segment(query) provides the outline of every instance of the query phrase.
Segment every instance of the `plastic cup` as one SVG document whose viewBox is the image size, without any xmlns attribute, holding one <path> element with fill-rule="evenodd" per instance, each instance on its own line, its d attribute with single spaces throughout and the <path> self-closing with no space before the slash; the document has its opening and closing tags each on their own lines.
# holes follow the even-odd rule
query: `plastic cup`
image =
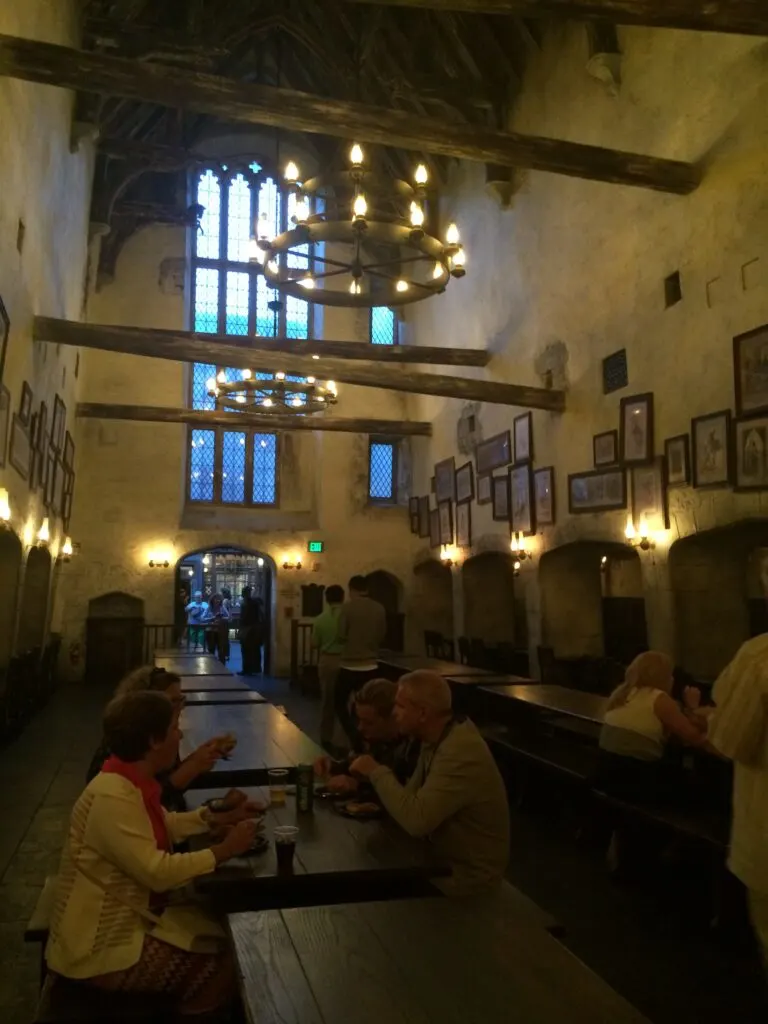
<svg viewBox="0 0 768 1024">
<path fill-rule="evenodd" d="M 274 829 L 273 834 L 275 843 L 278 873 L 292 874 L 296 843 L 299 830 L 297 826 L 279 826 Z"/>
<path fill-rule="evenodd" d="M 289 773 L 288 769 L 274 769 L 267 772 L 270 797 L 270 802 L 272 806 L 284 806 L 286 802 L 286 790 Z"/>
</svg>

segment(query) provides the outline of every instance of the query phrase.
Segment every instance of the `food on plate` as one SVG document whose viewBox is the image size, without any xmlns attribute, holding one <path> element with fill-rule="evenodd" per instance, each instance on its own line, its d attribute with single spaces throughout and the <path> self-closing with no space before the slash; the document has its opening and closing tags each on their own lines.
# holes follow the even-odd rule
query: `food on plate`
<svg viewBox="0 0 768 1024">
<path fill-rule="evenodd" d="M 377 814 L 380 810 L 379 806 L 376 802 L 356 801 L 350 801 L 345 804 L 345 808 L 348 813 L 355 815 L 360 815 Z"/>
</svg>

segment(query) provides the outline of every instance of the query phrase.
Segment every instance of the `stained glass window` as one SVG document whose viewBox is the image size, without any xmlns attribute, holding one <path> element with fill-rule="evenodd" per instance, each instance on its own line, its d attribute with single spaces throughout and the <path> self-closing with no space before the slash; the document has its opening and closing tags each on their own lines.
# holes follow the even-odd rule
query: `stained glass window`
<svg viewBox="0 0 768 1024">
<path fill-rule="evenodd" d="M 390 502 L 395 500 L 396 488 L 395 476 L 396 470 L 396 447 L 394 442 L 371 441 L 369 449 L 369 497 L 371 501 L 379 501 Z"/>
<path fill-rule="evenodd" d="M 370 340 L 373 344 L 382 345 L 393 345 L 398 343 L 397 320 L 394 312 L 390 307 L 372 307 L 370 321 Z"/>
<path fill-rule="evenodd" d="M 277 436 L 273 434 L 262 434 L 256 433 L 253 438 L 253 481 L 252 500 L 254 504 L 263 505 L 272 505 L 276 503 L 277 495 Z"/>
<path fill-rule="evenodd" d="M 190 446 L 189 497 L 192 501 L 212 502 L 214 498 L 215 431 L 194 429 L 191 432 Z"/>
<path fill-rule="evenodd" d="M 226 431 L 223 435 L 222 460 L 222 483 L 221 490 L 223 503 L 243 504 L 245 497 L 246 443 L 247 439 L 246 433 Z"/>
<path fill-rule="evenodd" d="M 192 392 L 192 409 L 213 410 L 215 406 L 215 399 L 208 394 L 208 382 L 216 376 L 216 367 L 211 364 L 194 364 L 193 369 Z"/>
</svg>

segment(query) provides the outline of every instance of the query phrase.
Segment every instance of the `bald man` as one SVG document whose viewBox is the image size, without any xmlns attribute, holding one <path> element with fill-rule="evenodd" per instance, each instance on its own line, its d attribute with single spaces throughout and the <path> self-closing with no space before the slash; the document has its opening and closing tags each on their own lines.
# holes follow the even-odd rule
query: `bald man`
<svg viewBox="0 0 768 1024">
<path fill-rule="evenodd" d="M 509 810 L 504 782 L 486 743 L 472 721 L 453 715 L 450 686 L 434 672 L 418 671 L 400 678 L 394 713 L 401 733 L 421 741 L 421 751 L 414 773 L 405 785 L 400 784 L 391 769 L 379 764 L 369 755 L 363 755 L 351 762 L 350 771 L 368 778 L 388 813 L 409 835 L 430 839 L 436 858 L 451 866 L 451 877 L 435 882 L 447 895 L 463 895 L 483 891 L 501 882 L 508 861 L 509 843 Z"/>
</svg>

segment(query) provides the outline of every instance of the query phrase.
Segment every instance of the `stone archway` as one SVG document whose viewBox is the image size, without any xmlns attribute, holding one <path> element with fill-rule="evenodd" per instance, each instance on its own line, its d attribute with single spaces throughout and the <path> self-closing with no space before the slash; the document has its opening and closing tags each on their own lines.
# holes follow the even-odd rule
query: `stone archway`
<svg viewBox="0 0 768 1024">
<path fill-rule="evenodd" d="M 454 634 L 453 580 L 450 567 L 434 559 L 429 559 L 418 564 L 414 569 L 414 579 L 412 603 L 414 621 L 414 626 L 420 637 L 426 632 L 436 633 L 448 640 L 453 640 Z"/>
<path fill-rule="evenodd" d="M 509 553 L 488 551 L 476 555 L 464 562 L 462 569 L 462 578 L 464 602 L 464 631 L 469 640 L 479 640 L 489 644 L 515 643 L 518 637 L 514 576 L 514 560 Z"/>
<path fill-rule="evenodd" d="M 48 547 L 33 547 L 28 554 L 24 577 L 17 645 L 17 651 L 21 653 L 31 650 L 44 647 L 48 623 L 49 597 L 52 566 L 52 560 Z"/>
<path fill-rule="evenodd" d="M 397 577 L 385 570 L 375 570 L 366 576 L 369 597 L 379 602 L 385 609 L 387 621 L 387 632 L 383 646 L 386 650 L 402 651 L 404 646 L 404 615 L 402 611 L 403 591 L 403 585 Z"/>
<path fill-rule="evenodd" d="M 13 642 L 15 633 L 19 600 L 19 583 L 23 551 L 19 538 L 9 530 L 5 530 L 0 533 L 0 670 L 5 669 L 13 653 Z"/>
</svg>

